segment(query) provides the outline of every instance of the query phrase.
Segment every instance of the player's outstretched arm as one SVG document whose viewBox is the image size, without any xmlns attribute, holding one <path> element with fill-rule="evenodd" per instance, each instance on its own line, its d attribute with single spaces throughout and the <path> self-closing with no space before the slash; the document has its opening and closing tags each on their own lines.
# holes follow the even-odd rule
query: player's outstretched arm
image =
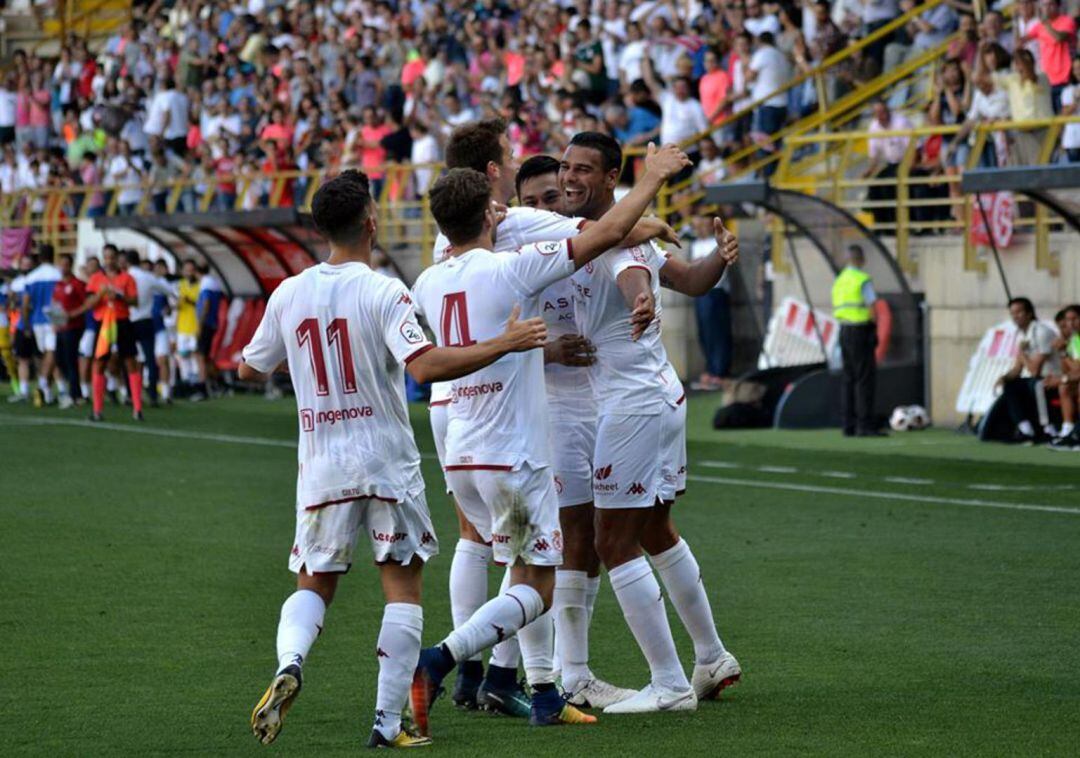
<svg viewBox="0 0 1080 758">
<path fill-rule="evenodd" d="M 520 306 L 515 306 L 508 320 L 506 330 L 498 337 L 465 347 L 436 347 L 422 353 L 407 364 L 406 369 L 417 382 L 450 381 L 472 373 L 491 364 L 508 353 L 521 352 L 543 347 L 548 333 L 543 320 L 538 317 L 519 321 Z"/>
<path fill-rule="evenodd" d="M 631 231 L 665 182 L 691 163 L 686 155 L 673 144 L 658 148 L 650 142 L 647 150 L 644 173 L 630 192 L 598 220 L 596 224 L 590 226 L 574 239 L 572 248 L 575 267 L 580 268 L 598 257 L 605 251 L 618 245 Z"/>
<path fill-rule="evenodd" d="M 661 282 L 663 286 L 686 295 L 696 297 L 704 295 L 717 284 L 728 267 L 738 261 L 739 249 L 737 237 L 727 229 L 721 217 L 715 217 L 713 222 L 716 247 L 710 255 L 695 261 L 690 262 L 670 256 L 660 270 Z"/>
</svg>

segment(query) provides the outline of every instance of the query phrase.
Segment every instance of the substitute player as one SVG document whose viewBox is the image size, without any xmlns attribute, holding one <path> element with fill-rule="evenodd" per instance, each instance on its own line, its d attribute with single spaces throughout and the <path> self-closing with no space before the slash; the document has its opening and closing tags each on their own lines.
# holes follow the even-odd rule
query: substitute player
<svg viewBox="0 0 1080 758">
<path fill-rule="evenodd" d="M 57 339 L 53 319 L 54 308 L 53 293 L 62 276 L 60 271 L 54 264 L 54 250 L 52 245 L 44 244 L 39 247 L 38 254 L 39 265 L 26 276 L 23 285 L 22 307 L 24 316 L 32 329 L 35 343 L 42 356 L 38 373 L 38 404 L 50 405 L 53 401 L 51 382 L 56 366 L 56 349 Z M 57 383 L 62 396 L 69 398 L 66 379 L 60 378 Z"/>
<path fill-rule="evenodd" d="M 349 170 L 322 185 L 313 199 L 312 214 L 316 227 L 330 243 L 330 259 L 284 281 L 270 297 L 263 319 L 244 353 L 238 374 L 243 381 L 266 381 L 278 365 L 286 361 L 297 396 L 299 430 L 296 537 L 288 566 L 297 574 L 297 590 L 283 604 L 277 638 L 278 665 L 273 680 L 254 710 L 250 721 L 255 736 L 266 745 L 275 740 L 302 684 L 302 664 L 320 631 L 341 574 L 350 569 L 360 532 L 368 536 L 378 565 L 386 604 L 376 649 L 379 663 L 378 694 L 370 747 L 416 747 L 431 743 L 402 729 L 401 715 L 419 651 L 423 617 L 420 601 L 422 564 L 438 551 L 424 495 L 419 453 L 412 435 L 404 393 L 403 365 L 418 382 L 453 379 L 476 371 L 511 352 L 542 346 L 546 332 L 541 320 L 516 321 L 516 311 L 490 340 L 457 348 L 434 348 L 420 329 L 408 290 L 398 281 L 374 273 L 369 266 L 376 223 L 366 176 Z"/>
<path fill-rule="evenodd" d="M 178 372 L 180 380 L 191 394 L 195 391 L 195 386 L 199 379 L 199 370 L 196 355 L 198 349 L 199 323 L 196 307 L 200 291 L 199 272 L 194 260 L 188 259 L 182 263 L 181 278 L 177 286 L 178 293 L 176 330 L 177 334 L 176 340 L 178 361 Z"/>
<path fill-rule="evenodd" d="M 136 361 L 137 347 L 130 317 L 130 307 L 138 302 L 137 286 L 131 276 L 120 269 L 117 249 L 106 246 L 103 250 L 103 268 L 92 276 L 87 285 L 88 296 L 82 305 L 68 316 L 75 317 L 87 311 L 92 311 L 97 330 L 94 340 L 94 360 L 92 372 L 92 405 L 91 421 L 102 421 L 106 384 L 106 371 L 111 369 L 116 374 L 121 363 L 127 373 L 134 420 L 143 421 L 142 394 L 142 374 Z"/>
<path fill-rule="evenodd" d="M 528 680 L 533 690 L 531 724 L 544 725 L 595 721 L 564 702 L 553 684 L 551 623 L 531 624 L 551 606 L 555 568 L 562 561 L 557 497 L 551 470 L 542 353 L 508 357 L 454 385 L 447 432 L 445 472 L 460 508 L 484 539 L 492 542 L 495 561 L 511 566 L 511 587 L 486 603 L 439 645 L 422 652 L 411 692 L 412 711 L 423 734 L 428 730 L 429 708 L 445 676 L 461 661 L 513 634 L 518 633 Z M 549 285 L 567 276 L 625 238 L 665 181 L 690 163 L 674 145 L 658 149 L 649 145 L 644 175 L 635 188 L 601 220 L 572 240 L 539 243 L 510 254 L 494 254 L 492 238 L 496 223 L 491 203 L 491 183 L 485 175 L 469 169 L 452 169 L 429 193 L 434 217 L 454 248 L 448 259 L 422 273 L 413 289 L 420 308 L 437 327 L 436 339 L 442 345 L 467 345 L 496 331 L 518 303 L 527 315 L 540 312 L 539 294 Z"/>
<path fill-rule="evenodd" d="M 702 294 L 717 283 L 728 265 L 738 259 L 738 241 L 716 219 L 717 251 L 691 264 L 663 256 L 653 244 L 615 250 L 573 277 L 578 326 L 596 348 L 597 364 L 592 374 L 597 393 L 599 419 L 593 464 L 595 469 L 596 545 L 626 619 L 649 664 L 652 682 L 634 697 L 605 708 L 605 714 L 694 709 L 699 698 L 714 697 L 742 674 L 738 664 L 719 639 L 697 561 L 669 518 L 671 506 L 686 485 L 685 394 L 660 339 L 659 294 L 662 278 L 688 294 Z M 559 178 L 567 211 L 594 219 L 611 208 L 622 160 L 619 144 L 607 135 L 588 131 L 574 136 L 561 161 Z M 687 681 L 676 652 L 661 592 L 645 554 L 649 555 L 696 647 L 693 686 Z M 644 302 L 653 302 L 658 317 L 641 335 L 635 334 L 627 316 Z"/>
</svg>

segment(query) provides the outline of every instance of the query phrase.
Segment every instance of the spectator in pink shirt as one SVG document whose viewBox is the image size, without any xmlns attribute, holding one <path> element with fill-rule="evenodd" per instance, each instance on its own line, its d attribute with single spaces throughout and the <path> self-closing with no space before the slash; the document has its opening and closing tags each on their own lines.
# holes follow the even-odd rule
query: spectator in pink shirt
<svg viewBox="0 0 1080 758">
<path fill-rule="evenodd" d="M 1059 113 L 1061 108 L 1061 92 L 1068 85 L 1071 72 L 1071 56 L 1076 44 L 1076 22 L 1070 17 L 1061 13 L 1059 0 L 1042 0 L 1039 10 L 1040 14 L 1039 21 L 1028 28 L 1023 40 L 1038 40 L 1040 67 L 1050 83 L 1051 89 L 1051 104 L 1055 114 Z"/>
<path fill-rule="evenodd" d="M 381 144 L 384 137 L 391 133 L 392 129 L 372 106 L 368 106 L 362 111 L 363 125 L 360 131 L 360 138 L 359 142 L 361 158 L 360 162 L 361 168 L 368 176 L 371 184 L 372 194 L 374 198 L 380 197 L 385 175 L 380 168 L 386 161 L 386 150 Z"/>
<path fill-rule="evenodd" d="M 96 153 L 87 150 L 82 157 L 79 170 L 80 180 L 83 186 L 93 187 L 101 184 L 101 173 L 98 167 Z M 104 194 L 97 189 L 85 195 L 83 215 L 90 217 L 103 216 L 106 209 Z"/>
</svg>

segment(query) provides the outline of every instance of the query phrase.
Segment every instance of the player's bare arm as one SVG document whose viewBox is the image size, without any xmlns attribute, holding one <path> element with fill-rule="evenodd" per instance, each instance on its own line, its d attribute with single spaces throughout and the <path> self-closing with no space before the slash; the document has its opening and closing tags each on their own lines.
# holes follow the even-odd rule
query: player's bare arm
<svg viewBox="0 0 1080 758">
<path fill-rule="evenodd" d="M 580 268 L 598 257 L 605 251 L 617 246 L 631 231 L 665 182 L 672 176 L 691 164 L 687 155 L 672 144 L 657 148 L 650 143 L 645 160 L 645 171 L 633 189 L 598 220 L 596 224 L 590 226 L 574 239 L 572 251 L 576 269 Z"/>
<path fill-rule="evenodd" d="M 472 373 L 491 364 L 508 353 L 521 352 L 544 347 L 547 335 L 547 330 L 542 318 L 536 317 L 519 321 L 520 306 L 515 306 L 508 319 L 506 330 L 498 337 L 464 347 L 433 347 L 409 362 L 406 369 L 417 382 L 450 381 Z"/>
<path fill-rule="evenodd" d="M 651 290 L 650 275 L 649 271 L 640 267 L 632 267 L 621 272 L 616 279 L 616 283 L 627 305 L 631 310 L 632 339 L 636 341 L 645 331 L 649 325 L 655 318 L 655 300 Z"/>
<path fill-rule="evenodd" d="M 713 222 L 716 247 L 710 255 L 695 261 L 690 262 L 671 256 L 660 269 L 661 283 L 665 287 L 689 296 L 696 297 L 704 295 L 718 283 L 728 267 L 737 262 L 739 254 L 738 237 L 728 230 L 720 217 L 715 217 Z"/>
</svg>

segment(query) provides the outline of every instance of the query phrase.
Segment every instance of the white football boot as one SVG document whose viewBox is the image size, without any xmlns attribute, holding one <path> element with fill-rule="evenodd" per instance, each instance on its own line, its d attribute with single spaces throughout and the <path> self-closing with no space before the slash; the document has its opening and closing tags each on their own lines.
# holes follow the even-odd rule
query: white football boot
<svg viewBox="0 0 1080 758">
<path fill-rule="evenodd" d="M 637 695 L 637 691 L 616 686 L 594 677 L 587 680 L 573 690 L 565 689 L 564 695 L 567 702 L 577 707 L 592 708 L 604 708 L 629 699 Z"/>
<path fill-rule="evenodd" d="M 697 709 L 697 698 L 692 687 L 681 691 L 649 684 L 630 698 L 606 707 L 603 712 L 609 714 L 642 713 L 676 711 L 691 711 Z"/>
<path fill-rule="evenodd" d="M 741 677 L 741 668 L 735 657 L 730 652 L 725 652 L 718 660 L 710 664 L 702 665 L 695 665 L 691 679 L 691 683 L 696 695 L 699 700 L 716 699 L 724 689 L 738 682 Z"/>
</svg>

